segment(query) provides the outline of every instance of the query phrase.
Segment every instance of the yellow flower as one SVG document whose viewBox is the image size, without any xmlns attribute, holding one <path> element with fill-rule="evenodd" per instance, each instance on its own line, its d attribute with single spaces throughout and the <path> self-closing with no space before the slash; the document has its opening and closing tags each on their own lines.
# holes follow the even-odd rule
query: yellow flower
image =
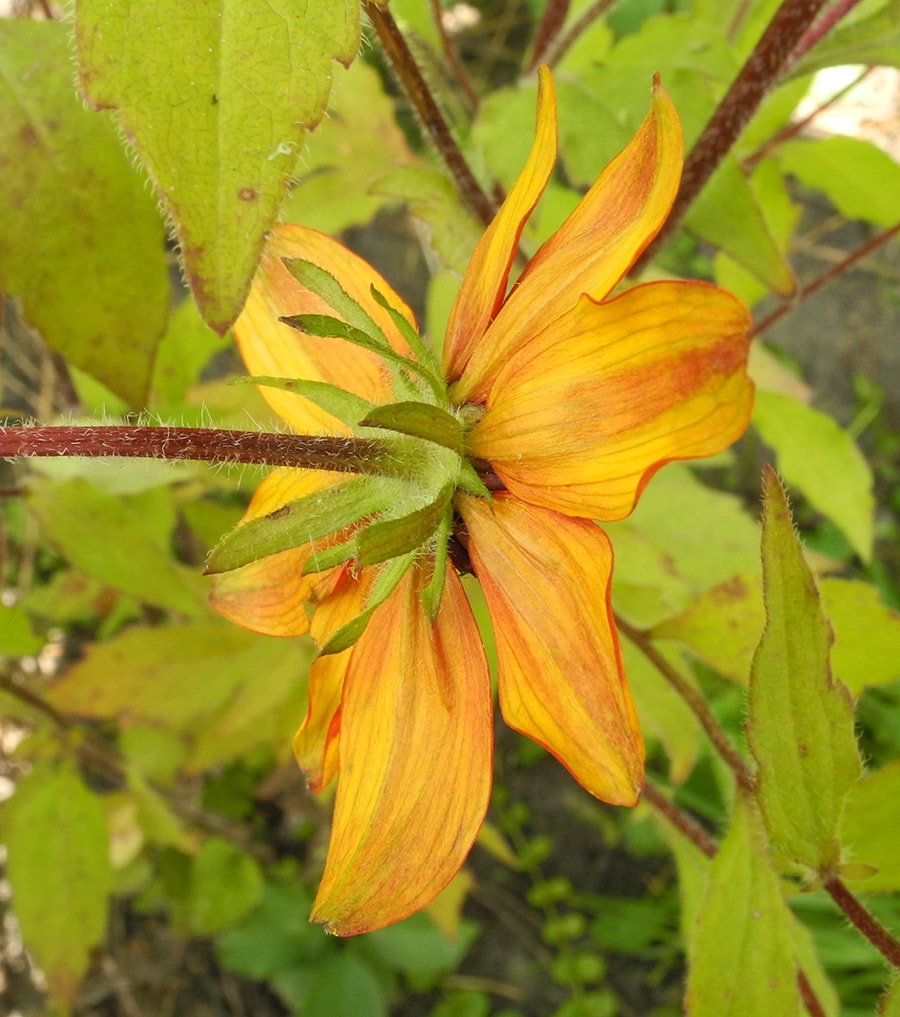
<svg viewBox="0 0 900 1017">
<path fill-rule="evenodd" d="M 608 295 L 661 227 L 678 187 L 682 155 L 680 126 L 668 96 L 655 85 L 651 110 L 635 137 L 607 168 L 560 229 L 541 246 L 507 294 L 507 282 L 523 226 L 548 182 L 556 156 L 556 111 L 551 76 L 541 68 L 534 144 L 525 166 L 473 255 L 450 316 L 443 354 L 446 409 L 466 426 L 465 455 L 493 491 L 488 498 L 462 483 L 453 494 L 454 533 L 484 591 L 496 640 L 499 706 L 507 723 L 549 749 L 587 790 L 607 802 L 634 805 L 642 788 L 643 746 L 626 684 L 610 607 L 611 547 L 597 523 L 627 516 L 652 473 L 666 462 L 716 454 L 740 436 L 749 421 L 753 389 L 746 375 L 749 317 L 733 296 L 700 282 L 659 282 Z M 406 916 L 430 901 L 459 869 L 484 818 L 491 780 L 491 698 L 487 663 L 456 569 L 448 567 L 432 622 L 420 599 L 443 558 L 442 538 L 428 536 L 389 592 L 375 595 L 389 565 L 348 560 L 314 573 L 310 562 L 355 531 L 343 521 L 340 534 L 275 553 L 216 577 L 212 604 L 235 622 L 275 636 L 309 634 L 321 646 L 364 610 L 369 622 L 349 648 L 318 657 L 310 670 L 308 714 L 294 740 L 295 753 L 315 792 L 338 776 L 328 860 L 311 916 L 337 934 L 362 933 Z M 275 227 L 234 334 L 250 374 L 331 383 L 379 406 L 410 400 L 382 359 L 369 349 L 301 333 L 278 321 L 287 315 L 336 313 L 289 272 L 284 260 L 299 259 L 324 269 L 373 320 L 395 352 L 411 356 L 403 321 L 414 327 L 411 311 L 370 266 L 330 238 L 299 226 Z M 344 474 L 277 469 L 259 486 L 244 521 L 264 517 L 298 498 L 348 482 Z M 349 434 L 353 430 L 300 394 L 263 388 L 271 407 L 299 433 Z M 399 314 L 400 322 L 373 295 L 373 286 Z"/>
</svg>

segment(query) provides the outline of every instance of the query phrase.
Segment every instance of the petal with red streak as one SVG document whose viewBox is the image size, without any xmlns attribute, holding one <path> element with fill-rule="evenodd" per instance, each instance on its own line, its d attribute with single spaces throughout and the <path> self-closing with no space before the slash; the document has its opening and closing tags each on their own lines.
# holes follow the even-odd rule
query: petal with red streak
<svg viewBox="0 0 900 1017">
<path fill-rule="evenodd" d="M 605 534 L 591 522 L 566 517 L 523 503 L 503 492 L 488 500 L 461 496 L 458 503 L 469 534 L 469 554 L 486 599 L 497 645 L 499 701 L 506 723 L 548 749 L 588 791 L 604 801 L 624 805 L 636 804 L 643 782 L 643 746 L 632 701 L 625 684 L 617 636 L 612 622 L 609 594 L 613 555 Z"/>
<path fill-rule="evenodd" d="M 661 228 L 672 205 L 680 179 L 683 149 L 679 119 L 667 94 L 656 86 L 649 114 L 631 142 L 606 168 L 563 225 L 535 253 L 480 343 L 453 392 L 455 401 L 483 402 L 500 367 L 524 344 L 573 307 L 583 293 L 599 301 L 610 292 Z"/>
<path fill-rule="evenodd" d="M 342 340 L 308 336 L 278 321 L 281 316 L 311 313 L 334 314 L 333 310 L 294 279 L 283 263 L 284 257 L 310 261 L 329 272 L 379 326 L 395 349 L 408 354 L 408 348 L 387 312 L 371 297 L 370 286 L 374 285 L 415 328 L 413 313 L 383 278 L 371 266 L 330 237 L 313 230 L 290 224 L 276 224 L 270 233 L 244 309 L 233 328 L 237 344 L 249 375 L 310 380 L 333 384 L 379 405 L 390 399 L 389 377 L 382 361 L 373 354 Z M 261 393 L 275 412 L 299 433 L 346 433 L 346 426 L 299 395 L 271 388 L 261 388 Z"/>
<path fill-rule="evenodd" d="M 450 314 L 444 344 L 443 357 L 445 377 L 451 382 L 460 376 L 473 350 L 497 312 L 505 296 L 509 271 L 516 253 L 523 227 L 548 183 L 556 157 L 556 108 L 552 77 L 548 69 L 542 65 L 539 74 L 535 137 L 527 160 L 498 212 L 476 247 Z"/>
<path fill-rule="evenodd" d="M 488 671 L 478 632 L 457 575 L 449 572 L 435 625 L 430 627 L 419 600 L 427 575 L 413 567 L 376 613 L 351 652 L 342 698 L 338 784 L 327 864 L 311 915 L 334 933 L 344 936 L 372 930 L 408 916 L 429 902 L 458 871 L 481 825 L 488 801 L 491 777 L 491 703 Z"/>
<path fill-rule="evenodd" d="M 665 462 L 709 456 L 723 450 L 745 431 L 752 406 L 753 387 L 746 374 L 750 319 L 746 308 L 728 293 L 701 283 L 663 282 L 637 287 L 606 303 L 597 304 L 586 297 L 511 359 L 499 374 L 488 401 L 487 411 L 470 434 L 471 453 L 488 461 L 508 489 L 524 500 L 570 515 L 609 521 L 627 516 L 652 473 Z"/>
<path fill-rule="evenodd" d="M 308 680 L 308 705 L 306 717 L 294 736 L 293 749 L 298 765 L 305 774 L 310 791 L 318 793 L 327 787 L 337 771 L 338 759 L 340 702 L 344 679 L 352 650 L 348 649 L 341 653 L 318 657 L 311 665 Z"/>
<path fill-rule="evenodd" d="M 310 631 L 308 606 L 312 606 L 330 593 L 338 577 L 337 570 L 303 576 L 302 570 L 313 551 L 312 545 L 302 545 L 253 562 L 241 568 L 212 576 L 210 606 L 229 620 L 245 628 L 267 635 L 289 637 L 303 635 Z M 269 474 L 257 488 L 242 522 L 263 516 L 294 500 L 321 490 L 345 479 L 342 475 L 321 472 L 280 469 Z"/>
</svg>

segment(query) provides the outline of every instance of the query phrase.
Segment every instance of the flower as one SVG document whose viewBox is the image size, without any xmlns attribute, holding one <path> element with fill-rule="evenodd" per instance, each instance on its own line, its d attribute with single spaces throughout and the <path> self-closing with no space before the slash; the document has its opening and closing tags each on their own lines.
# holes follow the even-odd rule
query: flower
<svg viewBox="0 0 900 1017">
<path fill-rule="evenodd" d="M 298 433 L 389 434 L 343 421 L 326 383 L 393 414 L 397 476 L 354 478 L 337 473 L 279 469 L 260 484 L 244 520 L 275 519 L 286 504 L 339 506 L 327 533 L 304 507 L 305 538 L 216 577 L 211 601 L 222 614 L 249 628 L 276 635 L 309 635 L 325 650 L 309 671 L 309 711 L 295 738 L 294 750 L 314 792 L 338 778 L 328 859 L 311 916 L 339 935 L 368 931 L 404 917 L 429 902 L 458 871 L 483 821 L 490 789 L 492 712 L 488 665 L 456 568 L 446 566 L 450 520 L 483 590 L 496 640 L 499 704 L 506 723 L 548 748 L 589 792 L 610 803 L 634 805 L 642 788 L 643 746 L 623 671 L 610 603 L 612 550 L 598 522 L 627 516 L 652 473 L 667 461 L 712 455 L 740 437 L 749 419 L 753 389 L 745 373 L 750 316 L 730 294 L 700 282 L 663 281 L 609 294 L 660 228 L 676 195 L 682 156 L 680 126 L 671 102 L 655 83 L 650 113 L 633 139 L 605 170 L 563 225 L 540 247 L 507 294 L 507 283 L 523 227 L 549 179 L 556 155 L 556 113 L 551 74 L 540 69 L 535 140 L 524 167 L 472 257 L 450 316 L 443 353 L 443 386 L 410 362 L 428 358 L 415 337 L 412 312 L 371 267 L 329 237 L 296 225 L 275 226 L 234 334 L 250 375 L 306 380 L 304 389 L 262 388 L 271 407 Z M 354 346 L 299 332 L 281 321 L 286 315 L 349 314 L 359 309 L 385 341 L 382 356 L 355 332 Z M 316 269 L 341 282 L 343 296 L 311 281 Z M 464 436 L 459 447 L 446 437 L 447 419 Z M 411 426 L 409 403 L 415 403 L 426 424 Z M 290 259 L 313 267 L 299 276 Z M 472 481 L 472 466 L 493 493 Z M 416 532 L 394 548 L 396 533 Z M 444 438 L 428 437 L 439 421 Z"/>
</svg>

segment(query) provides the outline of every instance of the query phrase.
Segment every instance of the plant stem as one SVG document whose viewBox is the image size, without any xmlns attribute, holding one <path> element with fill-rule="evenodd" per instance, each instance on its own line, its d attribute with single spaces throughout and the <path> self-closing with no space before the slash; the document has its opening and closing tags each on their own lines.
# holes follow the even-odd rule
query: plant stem
<svg viewBox="0 0 900 1017">
<path fill-rule="evenodd" d="M 316 436 L 194 428 L 125 426 L 52 426 L 48 427 L 0 427 L 0 458 L 39 456 L 154 458 L 174 460 L 196 460 L 217 463 L 256 464 L 352 473 L 361 472 L 379 472 L 378 463 L 384 458 L 385 446 L 377 441 L 348 437 Z"/>
<path fill-rule="evenodd" d="M 692 688 L 669 662 L 656 648 L 646 632 L 631 625 L 619 616 L 615 615 L 616 626 L 657 669 L 681 697 L 696 716 L 716 751 L 732 771 L 738 786 L 749 795 L 754 791 L 754 779 L 746 763 L 731 743 L 711 712 L 700 694 Z"/>
<path fill-rule="evenodd" d="M 698 825 L 694 819 L 671 801 L 653 784 L 648 781 L 645 786 L 642 797 L 670 823 L 674 826 L 703 854 L 710 859 L 715 856 L 717 848 L 715 844 L 705 831 Z"/>
<path fill-rule="evenodd" d="M 455 181 L 463 202 L 485 228 L 494 217 L 496 209 L 474 176 L 454 139 L 444 116 L 437 104 L 400 30 L 388 10 L 379 6 L 374 0 L 363 0 L 363 6 L 378 36 L 385 54 L 425 129 Z"/>
<path fill-rule="evenodd" d="M 440 0 L 430 0 L 432 19 L 441 42 L 442 51 L 453 76 L 460 87 L 471 111 L 476 110 L 479 104 L 479 97 L 466 71 L 461 62 L 447 31 L 442 14 Z"/>
<path fill-rule="evenodd" d="M 861 260 L 900 232 L 900 221 L 889 228 L 880 232 L 852 252 L 848 256 L 819 275 L 801 288 L 792 300 L 785 302 L 752 326 L 751 333 L 752 337 L 760 335 L 813 294 L 840 275 L 854 264 Z"/>
<path fill-rule="evenodd" d="M 589 26 L 612 6 L 614 0 L 596 0 L 580 16 L 565 33 L 561 34 L 547 50 L 545 61 L 551 67 L 555 66 Z"/>
<path fill-rule="evenodd" d="M 558 35 L 567 15 L 571 0 L 547 0 L 541 19 L 535 32 L 532 53 L 527 64 L 527 73 L 533 73 Z"/>
<path fill-rule="evenodd" d="M 900 942 L 890 935 L 871 913 L 851 892 L 837 875 L 825 880 L 823 887 L 847 918 L 860 932 L 885 958 L 894 968 L 900 970 Z"/>
<path fill-rule="evenodd" d="M 829 32 L 860 0 L 837 0 L 832 7 L 823 13 L 821 17 L 810 26 L 802 36 L 790 54 L 788 66 L 793 65 Z"/>
<path fill-rule="evenodd" d="M 636 262 L 633 271 L 637 272 L 646 266 L 671 235 L 679 228 L 686 212 L 756 111 L 766 92 L 783 73 L 796 46 L 827 0 L 784 0 L 767 26 L 756 46 L 686 158 L 680 187 L 668 219 L 660 232 Z"/>
</svg>

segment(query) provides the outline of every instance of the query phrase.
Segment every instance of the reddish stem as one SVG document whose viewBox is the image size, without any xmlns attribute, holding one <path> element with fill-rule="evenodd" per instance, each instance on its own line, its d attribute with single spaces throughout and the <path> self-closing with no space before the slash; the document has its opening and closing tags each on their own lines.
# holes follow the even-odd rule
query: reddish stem
<svg viewBox="0 0 900 1017">
<path fill-rule="evenodd" d="M 888 241 L 900 231 L 900 221 L 893 226 L 877 234 L 836 264 L 802 287 L 793 299 L 782 304 L 754 325 L 751 332 L 754 337 L 760 335 L 810 296 L 840 275 L 854 264 Z"/>
<path fill-rule="evenodd" d="M 455 181 L 462 200 L 477 219 L 486 227 L 493 219 L 496 209 L 475 178 L 454 139 L 448 125 L 431 92 L 403 36 L 389 11 L 371 0 L 363 0 L 363 6 L 378 36 L 385 54 L 428 134 Z"/>
<path fill-rule="evenodd" d="M 858 4 L 861 0 L 837 0 L 821 17 L 810 26 L 797 43 L 790 55 L 787 66 L 793 65 L 817 43 L 851 10 Z"/>
<path fill-rule="evenodd" d="M 652 784 L 648 782 L 645 786 L 642 797 L 674 826 L 703 854 L 708 858 L 714 858 L 717 849 L 715 844 L 705 831 L 698 825 L 692 817 L 683 811 L 667 798 Z"/>
<path fill-rule="evenodd" d="M 534 35 L 533 50 L 526 69 L 529 73 L 533 72 L 541 61 L 549 48 L 557 37 L 569 10 L 570 0 L 547 0 L 542 16 Z"/>
<path fill-rule="evenodd" d="M 48 427 L 0 427 L 0 458 L 39 456 L 154 458 L 174 460 L 199 460 L 209 462 L 255 464 L 344 472 L 378 472 L 377 465 L 384 455 L 384 445 L 367 439 L 194 428 L 120 426 L 52 426 Z"/>
<path fill-rule="evenodd" d="M 847 918 L 860 932 L 885 958 L 894 968 L 900 970 L 900 942 L 890 935 L 871 913 L 860 902 L 836 875 L 824 881 L 823 887 Z"/>
<path fill-rule="evenodd" d="M 763 33 L 756 46 L 686 158 L 680 187 L 668 219 L 660 232 L 636 262 L 633 271 L 638 272 L 650 262 L 658 250 L 680 226 L 684 215 L 756 111 L 766 92 L 782 74 L 794 49 L 827 0 L 784 0 Z"/>
<path fill-rule="evenodd" d="M 469 77 L 458 56 L 444 24 L 440 0 L 430 0 L 432 19 L 441 42 L 442 51 L 454 77 L 461 89 L 471 110 L 474 111 L 479 106 L 479 97 Z"/>
<path fill-rule="evenodd" d="M 595 0 L 572 25 L 568 30 L 557 38 L 552 46 L 548 48 L 545 62 L 552 67 L 556 65 L 587 28 L 607 10 L 611 7 L 614 0 Z"/>
</svg>

